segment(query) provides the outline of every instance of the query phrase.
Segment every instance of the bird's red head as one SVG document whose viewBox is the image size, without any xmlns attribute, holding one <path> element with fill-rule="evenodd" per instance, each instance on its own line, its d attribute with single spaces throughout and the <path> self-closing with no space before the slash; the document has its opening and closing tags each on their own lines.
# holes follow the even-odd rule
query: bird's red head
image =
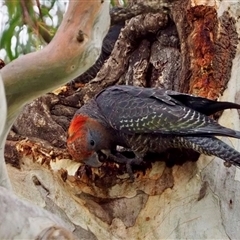
<svg viewBox="0 0 240 240">
<path fill-rule="evenodd" d="M 69 152 L 74 159 L 75 160 L 79 162 L 84 162 L 89 165 L 92 166 L 96 167 L 101 166 L 101 163 L 99 162 L 97 154 L 95 148 L 95 144 L 94 140 L 92 140 L 89 133 L 91 127 L 95 128 L 95 121 L 87 116 L 83 115 L 75 115 L 71 122 L 68 130 L 67 147 Z"/>
</svg>

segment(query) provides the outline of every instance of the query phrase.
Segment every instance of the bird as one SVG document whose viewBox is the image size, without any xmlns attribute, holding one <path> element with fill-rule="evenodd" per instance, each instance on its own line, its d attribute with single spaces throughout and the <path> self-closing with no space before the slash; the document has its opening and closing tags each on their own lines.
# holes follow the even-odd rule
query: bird
<svg viewBox="0 0 240 240">
<path fill-rule="evenodd" d="M 235 166 L 240 166 L 240 153 L 216 137 L 217 136 L 226 136 L 240 139 L 240 132 L 220 125 L 219 123 L 210 116 L 216 112 L 231 108 L 240 109 L 240 105 L 235 103 L 214 101 L 206 98 L 159 88 L 148 88 L 126 85 L 116 85 L 104 89 L 79 109 L 77 110 L 70 123 L 67 140 L 67 149 L 75 161 L 81 162 L 92 167 L 100 167 L 102 163 L 99 158 L 98 151 L 102 152 L 106 154 L 108 158 L 116 162 L 126 164 L 126 169 L 132 179 L 133 177 L 132 165 L 140 164 L 143 160 L 143 158 L 148 152 L 157 153 L 163 152 L 170 148 L 187 149 L 191 149 L 196 151 L 201 154 L 216 156 Z M 136 157 L 128 158 L 116 150 L 117 145 L 131 150 Z"/>
</svg>

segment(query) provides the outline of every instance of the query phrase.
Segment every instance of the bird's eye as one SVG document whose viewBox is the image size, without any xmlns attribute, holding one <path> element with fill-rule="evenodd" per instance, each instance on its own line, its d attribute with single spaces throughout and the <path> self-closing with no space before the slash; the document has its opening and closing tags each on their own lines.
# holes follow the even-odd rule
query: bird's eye
<svg viewBox="0 0 240 240">
<path fill-rule="evenodd" d="M 90 140 L 90 145 L 93 146 L 95 145 L 95 141 L 94 140 Z"/>
</svg>

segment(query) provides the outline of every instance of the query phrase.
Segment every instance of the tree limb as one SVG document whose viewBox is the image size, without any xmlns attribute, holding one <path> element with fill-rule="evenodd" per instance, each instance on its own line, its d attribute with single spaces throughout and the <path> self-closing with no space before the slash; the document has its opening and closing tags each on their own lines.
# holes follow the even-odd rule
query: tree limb
<svg viewBox="0 0 240 240">
<path fill-rule="evenodd" d="M 5 85 L 8 108 L 8 127 L 11 125 L 21 107 L 26 103 L 43 94 L 56 88 L 84 72 L 94 63 L 100 54 L 102 41 L 106 33 L 109 26 L 109 16 L 108 1 L 92 1 L 70 1 L 68 9 L 60 26 L 53 40 L 43 49 L 37 52 L 28 54 L 19 58 L 5 66 L 0 72 L 2 76 Z"/>
<path fill-rule="evenodd" d="M 6 189 L 0 186 L 0 196 L 1 202 L 0 209 L 1 213 L 0 220 L 0 233 L 1 239 L 59 239 L 76 239 L 71 233 L 63 227 L 67 227 L 65 223 L 57 217 L 43 209 L 39 208 L 29 202 L 24 201 L 20 200 Z M 54 238 L 54 235 L 59 237 Z"/>
<path fill-rule="evenodd" d="M 72 0 L 61 24 L 54 38 L 49 45 L 40 51 L 28 54 L 17 59 L 6 66 L 0 72 L 0 109 L 1 113 L 0 118 L 0 193 L 1 204 L 0 209 L 2 220 L 0 216 L 0 238 L 4 238 L 11 239 L 16 238 L 53 239 L 57 238 L 66 239 L 75 239 L 71 233 L 62 227 L 67 227 L 64 222 L 52 214 L 41 208 L 18 199 L 15 195 L 2 187 L 11 189 L 10 181 L 7 175 L 4 159 L 4 148 L 6 136 L 11 126 L 24 104 L 41 95 L 56 88 L 87 70 L 96 60 L 100 54 L 102 41 L 106 33 L 109 23 L 109 1 L 76 1 Z"/>
<path fill-rule="evenodd" d="M 8 108 L 6 125 L 2 133 L 0 141 L 1 151 L 1 157 L 3 156 L 6 135 L 24 104 L 45 93 L 54 89 L 76 77 L 88 69 L 96 60 L 100 54 L 102 41 L 106 33 L 109 26 L 109 1 L 94 0 L 88 1 L 70 1 L 68 9 L 58 30 L 52 41 L 42 50 L 22 56 L 10 63 L 0 70 L 1 75 L 4 83 Z M 0 174 L 0 185 L 8 186 L 10 184 L 4 184 L 6 175 L 3 164 L 3 158 L 1 158 L 2 171 Z M 2 118 L 1 125 L 4 126 Z"/>
</svg>

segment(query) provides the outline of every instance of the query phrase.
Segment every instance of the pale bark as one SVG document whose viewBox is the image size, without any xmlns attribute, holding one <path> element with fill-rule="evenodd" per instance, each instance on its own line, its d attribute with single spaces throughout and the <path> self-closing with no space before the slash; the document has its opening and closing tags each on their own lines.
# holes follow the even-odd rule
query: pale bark
<svg viewBox="0 0 240 240">
<path fill-rule="evenodd" d="M 6 189 L 7 188 L 0 187 L 0 195 L 1 203 L 0 208 L 1 212 L 0 221 L 0 233 L 1 239 L 65 239 L 77 239 L 68 231 L 63 227 L 69 227 L 62 220 L 45 210 L 29 202 L 21 200 L 18 198 L 11 192 Z"/>
<path fill-rule="evenodd" d="M 87 70 L 97 59 L 100 54 L 102 41 L 107 31 L 109 24 L 109 1 L 98 1 L 70 1 L 68 9 L 58 30 L 52 41 L 43 49 L 39 51 L 25 55 L 13 61 L 0 70 L 1 75 L 4 83 L 8 107 L 6 124 L 1 138 L 4 143 L 7 134 L 16 117 L 22 109 L 23 105 L 37 97 L 62 85 Z M 1 176 L 6 175 L 4 173 L 0 175 L 0 185 L 4 185 L 1 180 Z"/>
<path fill-rule="evenodd" d="M 3 186 L 8 187 L 6 188 L 11 189 L 11 185 L 7 174 L 5 161 L 4 160 L 4 155 L 5 139 L 6 135 L 3 134 L 7 116 L 7 106 L 6 102 L 5 91 L 3 83 L 1 76 L 0 77 L 0 113 L 1 111 L 0 118 L 0 185 Z"/>
<path fill-rule="evenodd" d="M 7 127 L 11 124 L 23 105 L 37 97 L 49 91 L 53 90 L 76 77 L 88 69 L 96 60 L 100 54 L 102 40 L 107 32 L 109 26 L 108 1 L 93 1 L 70 1 L 69 7 L 57 32 L 52 41 L 46 47 L 39 51 L 22 56 L 5 66 L 0 72 L 2 76 L 6 92 L 8 108 L 8 118 Z"/>
<path fill-rule="evenodd" d="M 113 173 L 111 168 L 107 169 L 92 169 L 90 175 L 84 167 L 79 168 L 79 164 L 72 162 L 68 159 L 61 159 L 51 160 L 50 163 L 45 160 L 52 149 L 40 152 L 38 145 L 28 141 L 20 141 L 18 145 L 19 152 L 28 152 L 22 159 L 21 171 L 9 165 L 8 167 L 10 178 L 13 184 L 13 188 L 17 195 L 23 198 L 30 199 L 35 203 L 56 213 L 72 227 L 81 232 L 85 231 L 87 239 L 218 239 L 238 239 L 240 234 L 239 224 L 240 220 L 240 170 L 235 167 L 226 168 L 221 159 L 202 155 L 197 162 L 189 162 L 168 169 L 163 162 L 153 162 L 152 167 L 143 172 L 138 171 L 134 183 L 129 182 L 127 175 L 117 175 Z M 240 4 L 236 2 L 222 1 L 206 1 L 170 1 L 176 4 L 183 4 L 178 8 L 179 13 L 186 12 L 196 5 L 212 6 L 216 10 L 219 18 L 226 11 L 237 20 L 237 14 L 240 9 Z M 238 79 L 240 68 L 240 50 L 238 42 L 236 54 L 232 63 L 230 80 L 221 99 L 239 103 L 240 83 Z M 218 121 L 224 126 L 239 130 L 240 125 L 238 112 L 234 110 L 226 110 Z M 181 54 L 186 54 L 184 63 L 189 64 L 187 71 L 181 71 L 181 78 L 187 78 L 191 66 L 188 54 L 194 47 L 191 36 L 185 40 L 181 39 Z M 183 25 L 182 18 L 178 18 L 178 14 L 174 15 L 180 38 L 186 36 L 184 32 L 187 29 L 180 29 Z M 224 138 L 222 139 L 240 152 L 240 141 L 236 139 Z M 206 84 L 211 93 L 209 97 L 216 97 L 216 92 L 221 92 L 224 88 L 217 90 L 210 87 Z M 105 77 L 99 75 L 95 80 L 96 85 L 104 84 Z M 236 21 L 236 29 L 239 36 L 240 28 L 239 21 Z M 33 150 L 29 155 L 28 149 L 30 145 Z M 151 1 L 159 6 L 159 1 Z M 193 83 L 192 91 L 197 90 Z M 106 64 L 107 65 L 111 62 L 111 56 Z M 192 49 L 187 49 L 190 42 Z M 94 80 L 85 89 L 90 85 L 94 86 Z M 196 79 L 186 79 L 190 82 Z M 107 75 L 111 73 L 102 71 Z M 79 231 L 77 236 L 81 237 Z M 213 69 L 217 71 L 223 69 Z"/>
<path fill-rule="evenodd" d="M 0 117 L 0 186 L 0 198 L 1 204 L 0 238 L 7 239 L 74 239 L 73 234 L 61 227 L 66 227 L 72 229 L 57 217 L 39 207 L 19 199 L 10 192 L 11 186 L 7 174 L 4 159 L 4 147 L 7 134 L 15 119 L 26 103 L 41 95 L 58 87 L 87 70 L 96 60 L 100 54 L 102 41 L 106 33 L 109 26 L 109 1 L 75 1 L 71 0 L 63 21 L 51 43 L 41 50 L 21 57 L 7 65 L 0 71 L 1 76 L 0 81 L 0 97 L 1 95 L 0 108 L 1 112 Z M 4 88 L 2 83 L 3 78 Z"/>
</svg>

